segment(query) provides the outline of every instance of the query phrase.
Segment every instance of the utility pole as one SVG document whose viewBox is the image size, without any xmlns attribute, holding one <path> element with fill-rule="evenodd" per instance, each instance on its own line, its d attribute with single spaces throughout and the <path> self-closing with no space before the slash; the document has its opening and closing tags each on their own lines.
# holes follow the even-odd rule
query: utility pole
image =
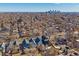
<svg viewBox="0 0 79 59">
<path fill-rule="evenodd" d="M 3 20 L 1 23 L 1 30 L 3 30 L 4 26 Z"/>
<path fill-rule="evenodd" d="M 10 18 L 10 35 L 12 35 L 13 31 L 13 27 L 14 25 L 12 21 L 12 18 Z"/>
<path fill-rule="evenodd" d="M 21 24 L 22 20 L 21 15 L 20 17 L 17 21 L 17 25 L 19 37 L 21 37 L 22 32 L 21 29 Z"/>
</svg>

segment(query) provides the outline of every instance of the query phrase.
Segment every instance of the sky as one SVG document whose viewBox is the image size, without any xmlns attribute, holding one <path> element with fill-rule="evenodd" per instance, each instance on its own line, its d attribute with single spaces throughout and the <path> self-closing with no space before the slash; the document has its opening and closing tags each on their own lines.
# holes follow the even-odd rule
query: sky
<svg viewBox="0 0 79 59">
<path fill-rule="evenodd" d="M 43 12 L 51 10 L 57 10 L 63 12 L 79 12 L 79 3 L 0 3 L 0 12 Z"/>
</svg>

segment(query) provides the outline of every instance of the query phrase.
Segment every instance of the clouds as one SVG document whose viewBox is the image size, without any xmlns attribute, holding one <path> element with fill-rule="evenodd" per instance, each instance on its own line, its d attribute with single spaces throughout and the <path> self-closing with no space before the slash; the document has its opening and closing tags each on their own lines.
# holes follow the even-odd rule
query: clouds
<svg viewBox="0 0 79 59">
<path fill-rule="evenodd" d="M 79 12 L 79 4 L 77 3 L 1 3 L 0 6 L 0 12 L 42 12 L 52 10 L 59 10 L 65 12 Z"/>
</svg>

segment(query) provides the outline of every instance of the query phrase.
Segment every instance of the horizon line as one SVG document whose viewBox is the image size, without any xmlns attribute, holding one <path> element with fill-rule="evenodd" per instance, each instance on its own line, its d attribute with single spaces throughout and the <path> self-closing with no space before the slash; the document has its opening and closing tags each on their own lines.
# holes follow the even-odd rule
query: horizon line
<svg viewBox="0 0 79 59">
<path fill-rule="evenodd" d="M 16 12 L 20 12 L 31 13 L 38 13 L 42 12 L 45 13 L 50 11 L 35 11 L 37 12 L 33 11 L 0 11 L 0 13 L 6 13 L 10 12 L 8 13 L 12 12 L 12 13 Z M 67 12 L 71 13 L 70 12 L 70 11 L 60 11 L 60 13 Z M 79 11 L 71 11 L 72 12 L 79 12 Z M 53 12 L 53 11 L 52 10 L 52 12 Z"/>
</svg>

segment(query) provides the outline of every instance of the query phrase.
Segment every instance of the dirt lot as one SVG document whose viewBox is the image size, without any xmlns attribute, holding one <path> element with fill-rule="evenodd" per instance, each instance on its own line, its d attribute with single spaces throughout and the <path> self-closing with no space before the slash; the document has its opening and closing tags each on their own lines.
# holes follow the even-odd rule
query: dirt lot
<svg viewBox="0 0 79 59">
<path fill-rule="evenodd" d="M 31 38 L 39 36 L 44 35 L 48 37 L 52 44 L 56 44 L 55 43 L 56 36 L 57 38 L 60 34 L 63 38 L 67 39 L 68 43 L 66 44 L 70 44 L 68 46 L 70 45 L 73 50 L 75 47 L 77 48 L 74 50 L 78 50 L 79 48 L 78 46 L 76 47 L 76 40 L 78 40 L 79 38 L 79 13 L 51 13 L 53 14 L 47 13 L 0 13 L 0 43 L 2 40 L 5 40 L 6 37 L 9 37 L 11 40 L 14 39 L 18 38 L 19 40 L 19 37 L 18 32 L 21 31 L 23 36 L 27 38 Z M 35 49 L 37 48 L 32 48 L 33 51 L 31 51 L 31 49 L 28 49 L 25 50 L 27 55 L 42 55 Z M 34 53 L 34 51 L 36 51 L 36 54 L 30 54 L 31 52 Z M 55 55 L 51 53 L 53 53 L 53 52 L 48 54 L 51 55 Z M 19 53 L 15 54 L 13 55 L 19 55 Z M 3 37 L 3 39 L 2 39 L 1 37 Z M 57 53 L 56 55 L 58 55 Z M 12 36 L 13 35 L 15 36 Z"/>
</svg>

